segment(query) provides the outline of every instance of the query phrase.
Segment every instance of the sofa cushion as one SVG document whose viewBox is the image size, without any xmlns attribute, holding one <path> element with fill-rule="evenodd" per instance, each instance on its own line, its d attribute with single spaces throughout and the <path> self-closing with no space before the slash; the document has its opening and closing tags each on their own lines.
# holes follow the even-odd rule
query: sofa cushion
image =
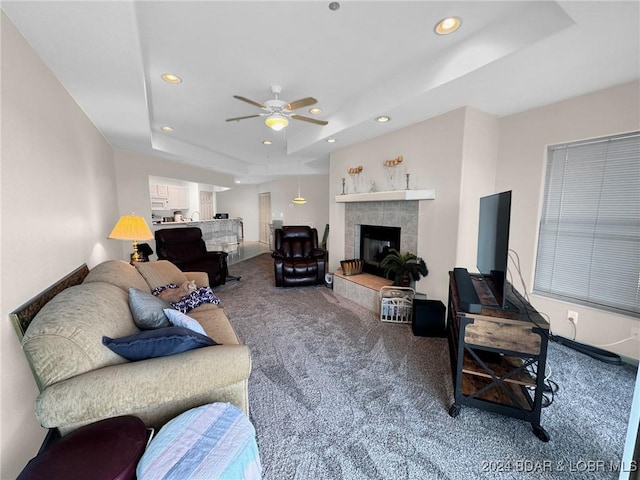
<svg viewBox="0 0 640 480">
<path fill-rule="evenodd" d="M 189 313 L 189 316 L 199 322 L 208 336 L 220 344 L 227 345 L 237 345 L 241 343 L 224 310 L 213 304 L 204 304 Z"/>
<path fill-rule="evenodd" d="M 149 293 L 144 292 L 134 288 L 129 288 L 129 306 L 135 323 L 137 327 L 143 330 L 152 329 L 171 326 L 171 324 L 163 309 L 169 308 L 169 304 L 160 298 Z"/>
<path fill-rule="evenodd" d="M 149 293 L 151 291 L 145 280 L 131 264 L 118 260 L 108 260 L 96 266 L 92 269 L 82 283 L 101 282 L 109 283 L 118 287 L 127 292 L 130 287 Z"/>
<path fill-rule="evenodd" d="M 167 308 L 164 312 L 167 317 L 172 325 L 187 328 L 195 332 L 206 336 L 206 333 L 203 328 L 198 321 L 179 311 L 173 309 Z"/>
<path fill-rule="evenodd" d="M 182 285 L 187 279 L 184 273 L 176 266 L 172 263 L 166 260 L 161 260 L 154 262 L 142 262 L 136 263 L 135 267 L 145 280 L 150 291 L 156 288 L 170 284 Z"/>
<path fill-rule="evenodd" d="M 39 380 L 41 388 L 86 372 L 107 366 L 126 362 L 123 358 L 103 346 L 101 342 L 103 336 L 120 337 L 139 332 L 133 321 L 128 304 L 128 294 L 120 288 L 109 283 L 91 282 L 67 288 L 46 304 L 34 318 L 24 335 L 22 342 L 24 351 Z"/>
<path fill-rule="evenodd" d="M 172 355 L 207 346 L 217 345 L 211 338 L 184 327 L 173 326 L 159 329 L 144 331 L 127 337 L 117 338 L 103 337 L 102 343 L 114 352 L 131 361 L 136 361 Z"/>
</svg>

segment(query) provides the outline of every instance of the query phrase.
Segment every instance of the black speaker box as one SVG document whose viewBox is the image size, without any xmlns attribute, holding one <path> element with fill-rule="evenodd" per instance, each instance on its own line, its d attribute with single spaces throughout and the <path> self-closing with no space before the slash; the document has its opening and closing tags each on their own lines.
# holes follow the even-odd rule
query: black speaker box
<svg viewBox="0 0 640 480">
<path fill-rule="evenodd" d="M 438 300 L 431 300 L 415 298 L 413 304 L 412 329 L 414 335 L 428 337 L 446 337 L 446 322 L 445 318 L 446 309 L 444 304 Z"/>
</svg>

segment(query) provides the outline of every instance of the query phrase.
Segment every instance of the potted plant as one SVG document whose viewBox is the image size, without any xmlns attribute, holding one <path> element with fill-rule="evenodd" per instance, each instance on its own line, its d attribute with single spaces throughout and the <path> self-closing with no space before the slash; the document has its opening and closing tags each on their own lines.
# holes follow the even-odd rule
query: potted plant
<svg viewBox="0 0 640 480">
<path fill-rule="evenodd" d="M 384 271 L 386 278 L 393 279 L 393 286 L 411 286 L 423 276 L 428 276 L 428 269 L 423 259 L 418 257 L 414 254 L 409 252 L 402 254 L 394 249 L 390 249 L 388 255 L 381 261 L 380 266 Z"/>
</svg>

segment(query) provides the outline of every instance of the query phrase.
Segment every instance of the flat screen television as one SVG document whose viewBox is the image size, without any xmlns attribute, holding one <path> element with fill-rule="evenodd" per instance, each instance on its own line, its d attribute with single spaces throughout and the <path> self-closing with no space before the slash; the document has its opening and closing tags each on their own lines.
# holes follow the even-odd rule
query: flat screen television
<svg viewBox="0 0 640 480">
<path fill-rule="evenodd" d="M 509 236 L 511 203 L 512 191 L 501 192 L 480 198 L 477 258 L 477 267 L 480 273 L 492 281 L 487 283 L 493 285 L 492 291 L 496 301 L 494 307 L 509 310 L 518 310 L 515 306 L 507 302 L 506 297 L 508 256 L 509 256 Z"/>
</svg>

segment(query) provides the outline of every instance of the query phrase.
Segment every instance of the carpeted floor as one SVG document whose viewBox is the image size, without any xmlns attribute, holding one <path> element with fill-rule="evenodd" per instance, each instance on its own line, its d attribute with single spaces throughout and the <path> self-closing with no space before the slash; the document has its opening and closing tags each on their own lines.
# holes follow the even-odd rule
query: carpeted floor
<svg viewBox="0 0 640 480">
<path fill-rule="evenodd" d="M 256 428 L 265 480 L 394 479 L 494 479 L 619 478 L 615 468 L 620 466 L 636 373 L 635 367 L 606 365 L 558 344 L 550 344 L 547 365 L 560 388 L 552 405 L 542 411 L 542 423 L 552 439 L 546 444 L 534 437 L 529 423 L 465 407 L 455 420 L 447 414 L 454 395 L 446 339 L 414 337 L 409 326 L 382 323 L 376 315 L 338 296 L 325 286 L 279 289 L 274 286 L 272 260 L 267 253 L 233 266 L 231 273 L 243 278 L 215 289 L 238 333 L 252 351 L 253 368 L 249 383 L 251 419 Z"/>
</svg>

